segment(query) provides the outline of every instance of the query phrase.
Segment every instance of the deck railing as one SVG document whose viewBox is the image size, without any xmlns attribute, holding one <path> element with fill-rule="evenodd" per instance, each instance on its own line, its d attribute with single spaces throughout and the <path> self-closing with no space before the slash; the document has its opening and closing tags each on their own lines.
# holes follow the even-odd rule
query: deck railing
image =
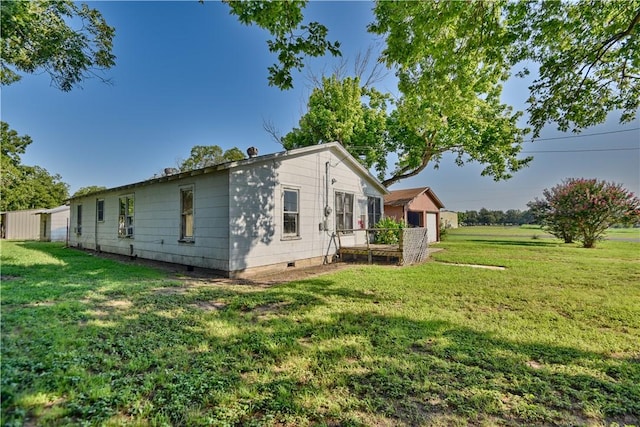
<svg viewBox="0 0 640 427">
<path fill-rule="evenodd" d="M 367 255 L 369 263 L 372 263 L 373 256 L 378 256 L 397 257 L 400 265 L 408 265 L 424 261 L 428 255 L 428 247 L 427 228 L 407 228 L 403 229 L 375 228 L 360 229 L 338 230 L 336 233 L 338 240 L 339 252 L 342 257 L 344 254 L 363 255 Z M 397 244 L 375 244 L 375 233 L 388 232 L 398 232 L 398 240 Z M 343 239 L 348 236 L 352 236 L 356 243 L 353 245 L 343 245 Z M 364 243 L 357 244 L 358 240 L 356 233 L 365 233 Z"/>
</svg>

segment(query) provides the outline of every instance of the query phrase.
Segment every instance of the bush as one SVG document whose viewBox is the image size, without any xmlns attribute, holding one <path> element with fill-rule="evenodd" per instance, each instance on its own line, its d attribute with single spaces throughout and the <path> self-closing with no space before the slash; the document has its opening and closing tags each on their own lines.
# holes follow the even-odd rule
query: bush
<svg viewBox="0 0 640 427">
<path fill-rule="evenodd" d="M 581 241 L 584 248 L 591 248 L 595 246 L 596 241 L 602 239 L 607 229 L 617 223 L 629 224 L 636 222 L 640 215 L 640 199 L 619 184 L 605 182 L 594 179 L 575 179 L 566 180 L 552 188 L 543 190 L 544 199 L 536 199 L 528 204 L 535 217 L 542 222 L 546 230 L 555 236 L 564 239 L 565 243 L 570 243 L 574 240 Z"/>
<path fill-rule="evenodd" d="M 446 240 L 448 233 L 448 231 L 451 227 L 451 225 L 441 220 L 440 223 L 440 228 L 439 233 L 440 241 L 442 241 Z"/>
<path fill-rule="evenodd" d="M 399 244 L 400 234 L 406 226 L 403 220 L 398 221 L 392 217 L 385 217 L 378 222 L 374 228 L 383 229 L 385 230 L 376 231 L 374 235 L 374 243 L 379 244 Z"/>
</svg>

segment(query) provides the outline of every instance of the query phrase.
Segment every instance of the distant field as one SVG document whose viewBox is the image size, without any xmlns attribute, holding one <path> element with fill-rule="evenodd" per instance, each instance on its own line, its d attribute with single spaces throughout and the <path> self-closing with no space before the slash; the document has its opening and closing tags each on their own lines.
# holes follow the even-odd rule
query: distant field
<svg viewBox="0 0 640 427">
<path fill-rule="evenodd" d="M 34 425 L 317 426 L 453 426 L 640 425 L 640 243 L 605 240 L 595 249 L 584 249 L 552 239 L 531 239 L 531 229 L 523 236 L 492 236 L 451 235 L 429 262 L 413 267 L 355 265 L 337 272 L 273 286 L 222 281 L 168 277 L 166 273 L 128 263 L 119 263 L 49 243 L 2 242 L 1 320 L 2 324 L 2 425 Z M 463 266 L 459 264 L 502 266 L 502 271 Z"/>
<path fill-rule="evenodd" d="M 553 238 L 553 236 L 544 231 L 540 226 L 467 226 L 449 230 L 447 231 L 452 235 L 488 235 L 501 236 L 524 237 L 546 237 Z M 640 240 L 640 228 L 611 228 L 607 231 L 606 238 L 628 238 Z"/>
</svg>

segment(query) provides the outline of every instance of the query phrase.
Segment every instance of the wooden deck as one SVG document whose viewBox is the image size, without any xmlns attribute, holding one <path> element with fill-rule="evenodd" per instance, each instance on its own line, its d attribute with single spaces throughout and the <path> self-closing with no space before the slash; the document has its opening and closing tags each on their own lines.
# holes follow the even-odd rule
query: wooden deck
<svg viewBox="0 0 640 427">
<path fill-rule="evenodd" d="M 403 256 L 403 252 L 398 245 L 370 244 L 369 245 L 361 244 L 362 245 L 348 246 L 340 246 L 339 252 L 341 259 L 345 260 L 347 255 L 352 255 L 354 260 L 360 255 L 368 257 L 368 262 L 372 263 L 373 256 L 378 256 L 390 258 L 393 257 L 398 259 L 398 263 L 402 264 Z"/>
<path fill-rule="evenodd" d="M 428 249 L 426 228 L 414 228 L 410 229 L 404 229 L 400 235 L 398 244 L 379 244 L 371 243 L 369 236 L 382 229 L 367 229 L 349 230 L 337 231 L 339 245 L 338 254 L 342 260 L 346 260 L 347 256 L 351 256 L 354 261 L 359 256 L 367 256 L 367 260 L 370 265 L 373 261 L 373 257 L 385 257 L 389 262 L 391 258 L 396 258 L 399 265 L 410 264 L 423 261 L 428 257 Z M 364 232 L 366 243 L 351 245 L 343 245 L 341 235 L 351 234 L 352 235 L 356 232 Z"/>
</svg>

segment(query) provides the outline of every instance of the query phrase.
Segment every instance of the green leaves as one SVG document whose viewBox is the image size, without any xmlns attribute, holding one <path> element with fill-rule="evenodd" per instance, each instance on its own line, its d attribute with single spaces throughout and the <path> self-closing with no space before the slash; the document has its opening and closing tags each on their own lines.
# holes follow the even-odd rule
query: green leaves
<svg viewBox="0 0 640 427">
<path fill-rule="evenodd" d="M 313 90 L 308 102 L 308 112 L 300 119 L 299 128 L 295 128 L 282 138 L 282 144 L 287 149 L 337 141 L 341 143 L 353 156 L 357 158 L 368 168 L 375 168 L 382 177 L 386 169 L 386 155 L 388 154 L 385 137 L 386 131 L 386 110 L 390 97 L 372 88 L 362 87 L 359 78 L 342 78 L 332 77 L 322 79 L 322 86 Z"/>
<path fill-rule="evenodd" d="M 255 24 L 269 32 L 273 38 L 267 41 L 269 51 L 277 54 L 279 63 L 269 66 L 269 84 L 282 89 L 289 89 L 293 87 L 292 70 L 302 70 L 305 56 L 317 57 L 322 56 L 328 51 L 334 56 L 340 56 L 340 43 L 327 41 L 327 27 L 317 22 L 312 22 L 303 25 L 303 17 L 302 9 L 306 6 L 306 1 L 237 1 L 223 0 L 230 8 L 230 13 L 237 15 L 240 22 L 246 25 Z"/>
<path fill-rule="evenodd" d="M 1 2 L 1 32 L 2 54 L 0 68 L 0 83 L 5 86 L 21 79 L 20 73 L 33 73 L 42 70 L 50 74 L 53 84 L 63 91 L 69 91 L 83 80 L 90 77 L 100 77 L 96 72 L 112 67 L 115 63 L 115 57 L 112 53 L 112 40 L 116 31 L 106 23 L 99 11 L 90 8 L 85 4 L 79 6 L 69 0 L 45 1 L 15 1 L 9 0 Z M 73 21 L 81 24 L 78 29 L 70 27 Z"/>
<path fill-rule="evenodd" d="M 553 235 L 564 239 L 567 244 L 575 239 L 581 241 L 586 248 L 594 247 L 596 241 L 603 238 L 607 229 L 617 223 L 634 223 L 640 219 L 640 200 L 619 184 L 611 183 L 594 179 L 570 178 L 550 189 L 545 189 L 543 193 L 545 198 L 542 200 L 538 199 L 528 204 L 536 217 L 542 221 Z"/>
<path fill-rule="evenodd" d="M 187 171 L 206 167 L 228 162 L 240 160 L 244 159 L 245 157 L 241 150 L 236 147 L 234 147 L 223 152 L 221 147 L 216 145 L 204 146 L 197 145 L 192 147 L 190 157 L 182 162 L 179 167 L 180 171 Z"/>
<path fill-rule="evenodd" d="M 38 166 L 30 166 L 22 165 L 20 155 L 25 153 L 27 147 L 32 141 L 28 135 L 19 136 L 17 132 L 9 127 L 6 122 L 1 122 L 1 148 L 0 164 L 2 172 L 0 176 L 0 188 L 2 195 L 0 202 L 0 211 L 42 208 L 51 208 L 62 204 L 68 196 L 68 185 L 63 182 L 60 175 L 50 175 L 45 169 Z"/>
<path fill-rule="evenodd" d="M 634 121 L 640 102 L 640 1 L 584 1 L 564 2 L 555 1 L 510 3 L 506 10 L 509 28 L 517 37 L 517 51 L 511 62 L 532 61 L 539 66 L 539 75 L 531 85 L 528 110 L 535 137 L 539 136 L 541 130 L 547 123 L 556 123 L 559 130 L 577 132 L 592 125 L 604 122 L 609 112 L 620 109 L 622 123 Z"/>
</svg>

